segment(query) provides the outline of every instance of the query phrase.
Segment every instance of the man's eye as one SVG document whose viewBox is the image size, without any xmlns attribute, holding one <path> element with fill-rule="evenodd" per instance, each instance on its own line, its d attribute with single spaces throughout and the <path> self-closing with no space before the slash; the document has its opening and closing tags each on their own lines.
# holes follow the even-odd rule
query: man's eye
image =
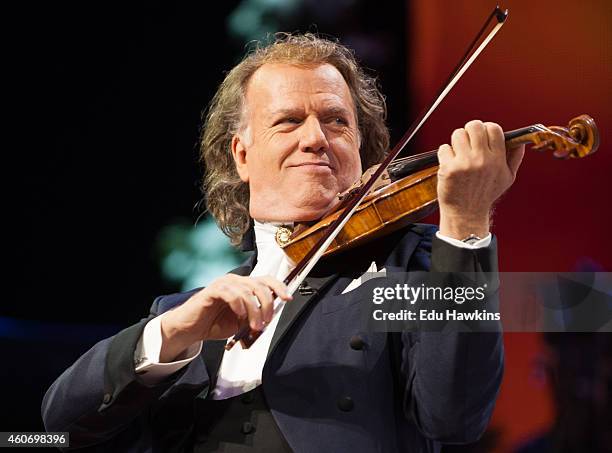
<svg viewBox="0 0 612 453">
<path fill-rule="evenodd" d="M 294 117 L 283 117 L 276 120 L 273 124 L 273 126 L 286 125 L 293 125 L 300 124 L 301 122 L 300 118 Z"/>
<path fill-rule="evenodd" d="M 344 126 L 348 125 L 348 121 L 342 117 L 335 117 L 333 120 L 334 123 L 338 125 L 344 125 Z"/>
</svg>

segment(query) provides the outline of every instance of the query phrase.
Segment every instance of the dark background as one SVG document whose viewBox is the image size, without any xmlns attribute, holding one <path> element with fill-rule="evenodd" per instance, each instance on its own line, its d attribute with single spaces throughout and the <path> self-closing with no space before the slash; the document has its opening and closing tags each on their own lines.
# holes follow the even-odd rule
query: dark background
<svg viewBox="0 0 612 453">
<path fill-rule="evenodd" d="M 22 115 L 13 149 L 19 160 L 19 173 L 8 197 L 16 202 L 15 231 L 8 245 L 16 249 L 11 262 L 10 289 L 15 295 L 2 302 L 0 312 L 0 348 L 5 358 L 0 384 L 12 390 L 8 398 L 11 409 L 0 414 L 1 430 L 43 430 L 39 414 L 42 395 L 54 379 L 92 344 L 145 316 L 155 296 L 180 289 L 163 278 L 155 245 L 162 228 L 177 222 L 194 223 L 199 214 L 201 167 L 198 161 L 197 144 L 202 112 L 225 74 L 244 53 L 246 39 L 230 34 L 227 17 L 241 2 L 227 2 L 199 2 L 170 6 L 157 2 L 136 5 L 102 2 L 70 2 L 36 5 L 17 15 L 28 19 L 18 25 L 12 65 L 16 76 L 12 91 Z M 346 3 L 321 10 L 306 1 L 286 17 L 269 10 L 262 19 L 272 25 L 283 24 L 283 30 L 315 31 L 332 34 L 363 49 L 364 63 L 377 72 L 389 96 L 392 130 L 397 139 L 407 121 L 407 104 L 404 6 L 387 1 Z"/>
<path fill-rule="evenodd" d="M 258 1 L 195 2 L 172 6 L 157 2 L 131 4 L 104 2 L 31 3 L 6 16 L 11 32 L 5 64 L 12 81 L 6 87 L 13 105 L 6 155 L 18 161 L 8 168 L 11 234 L 7 235 L 8 293 L 0 305 L 0 352 L 4 355 L 0 383 L 5 392 L 0 430 L 43 431 L 39 412 L 43 394 L 56 377 L 92 344 L 145 316 L 154 296 L 179 290 L 179 285 L 162 277 L 158 243 L 161 230 L 178 222 L 194 223 L 199 214 L 201 168 L 197 151 L 200 116 L 224 75 L 243 54 L 248 37 L 231 31 L 238 11 L 259 11 L 255 33 L 261 39 L 266 31 L 314 31 L 331 34 L 354 49 L 363 64 L 377 73 L 389 106 L 389 123 L 394 144 L 420 108 L 429 101 L 493 6 L 490 2 L 396 1 L 340 0 L 328 3 L 302 0 L 264 9 Z M 602 148 L 592 160 L 561 166 L 544 155 L 528 156 L 516 186 L 498 206 L 494 232 L 499 236 L 503 270 L 569 271 L 585 263 L 603 271 L 611 268 L 609 196 L 611 192 L 609 147 L 610 113 L 610 34 L 603 30 L 612 17 L 608 3 L 599 0 L 577 15 L 570 2 L 540 3 L 517 1 L 507 3 L 515 16 L 428 124 L 411 149 L 423 152 L 449 140 L 450 132 L 472 118 L 497 121 L 509 130 L 533 123 L 562 124 L 579 113 L 592 113 L 603 132 Z M 539 335 L 506 335 L 507 373 L 493 426 L 498 434 L 497 447 L 482 445 L 481 451 L 505 451 L 529 434 L 549 428 L 556 413 L 546 378 L 533 380 L 532 359 L 546 350 Z M 529 412 L 517 399 L 533 402 Z"/>
</svg>

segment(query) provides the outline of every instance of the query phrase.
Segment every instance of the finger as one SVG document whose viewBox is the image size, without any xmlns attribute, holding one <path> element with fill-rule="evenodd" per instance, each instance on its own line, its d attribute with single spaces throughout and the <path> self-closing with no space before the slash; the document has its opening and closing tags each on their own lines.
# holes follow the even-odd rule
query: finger
<svg viewBox="0 0 612 453">
<path fill-rule="evenodd" d="M 252 286 L 254 294 L 258 300 L 262 314 L 262 318 L 266 323 L 270 323 L 272 319 L 273 311 L 273 296 L 272 292 L 268 287 L 268 286 L 256 280 L 252 280 L 253 284 Z"/>
<path fill-rule="evenodd" d="M 479 120 L 473 120 L 465 124 L 465 129 L 468 135 L 472 150 L 477 151 L 481 151 L 488 150 L 489 146 L 487 132 L 483 122 Z"/>
<path fill-rule="evenodd" d="M 513 179 L 515 179 L 519 168 L 523 159 L 525 151 L 525 145 L 521 145 L 517 147 L 512 148 L 507 151 L 507 160 L 508 166 L 511 172 Z"/>
<path fill-rule="evenodd" d="M 242 319 L 246 318 L 248 313 L 241 300 L 239 292 L 235 290 L 235 283 L 228 284 L 223 281 L 212 283 L 206 290 L 210 298 L 229 305 L 235 315 Z"/>
<path fill-rule="evenodd" d="M 457 129 L 452 132 L 451 138 L 451 144 L 455 157 L 465 157 L 471 150 L 470 137 L 465 129 Z"/>
<path fill-rule="evenodd" d="M 492 152 L 497 153 L 505 153 L 506 149 L 504 136 L 502 128 L 498 124 L 491 122 L 484 123 L 488 142 L 488 147 Z"/>
<path fill-rule="evenodd" d="M 287 286 L 282 282 L 271 276 L 264 276 L 257 278 L 270 288 L 271 291 L 278 297 L 286 301 L 292 300 L 292 296 L 289 294 Z"/>
<path fill-rule="evenodd" d="M 241 285 L 241 286 L 233 289 L 232 294 L 234 300 L 241 302 L 246 309 L 250 327 L 255 330 L 263 330 L 263 319 L 260 307 L 257 299 L 248 285 Z"/>
<path fill-rule="evenodd" d="M 242 299 L 232 299 L 228 301 L 227 300 L 227 304 L 235 315 L 240 319 L 244 320 L 248 317 L 248 313 L 246 308 Z"/>
<path fill-rule="evenodd" d="M 442 165 L 446 164 L 452 160 L 455 156 L 455 154 L 452 147 L 448 144 L 444 144 L 439 147 L 437 155 L 438 157 L 439 164 Z"/>
<path fill-rule="evenodd" d="M 252 294 L 246 295 L 243 300 L 248 313 L 248 318 L 250 327 L 254 330 L 262 331 L 265 326 L 261 308 L 256 296 Z"/>
</svg>

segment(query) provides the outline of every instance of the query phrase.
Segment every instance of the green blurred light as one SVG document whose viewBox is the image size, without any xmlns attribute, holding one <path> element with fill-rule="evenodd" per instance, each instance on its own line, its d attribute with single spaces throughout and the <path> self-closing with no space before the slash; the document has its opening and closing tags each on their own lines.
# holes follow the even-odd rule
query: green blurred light
<svg viewBox="0 0 612 453">
<path fill-rule="evenodd" d="M 243 0 L 228 17 L 227 22 L 228 30 L 231 35 L 246 42 L 265 39 L 269 35 L 273 34 L 279 30 L 279 19 L 296 12 L 302 0 Z"/>
<path fill-rule="evenodd" d="M 178 283 L 183 291 L 207 285 L 213 280 L 239 265 L 247 256 L 232 247 L 228 238 L 224 235 L 211 218 L 206 218 L 195 226 L 182 221 L 169 225 L 160 232 L 157 243 L 157 249 L 160 255 L 160 265 L 163 278 L 172 283 Z"/>
</svg>

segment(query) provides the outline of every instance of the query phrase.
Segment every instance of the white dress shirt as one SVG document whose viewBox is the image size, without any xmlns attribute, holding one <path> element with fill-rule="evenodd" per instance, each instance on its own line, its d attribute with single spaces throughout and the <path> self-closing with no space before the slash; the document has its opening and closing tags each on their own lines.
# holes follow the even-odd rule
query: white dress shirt
<svg viewBox="0 0 612 453">
<path fill-rule="evenodd" d="M 262 371 L 271 341 L 283 308 L 281 306 L 278 312 L 259 338 L 249 349 L 245 349 L 238 343 L 229 351 L 225 351 L 218 373 L 217 382 L 212 395 L 213 399 L 226 399 L 249 391 L 261 384 Z M 142 374 L 141 379 L 149 385 L 153 385 L 185 366 L 200 354 L 203 341 L 193 344 L 174 361 L 169 363 L 160 363 L 159 358 L 162 344 L 161 321 L 163 314 L 148 322 L 138 343 L 134 354 L 135 372 Z M 254 222 L 257 250 L 257 261 L 250 277 L 271 275 L 282 282 L 293 268 L 280 246 L 276 243 L 275 236 L 278 224 Z M 438 238 L 458 247 L 473 249 L 487 247 L 491 241 L 491 234 L 473 244 L 467 244 L 461 241 L 437 233 Z M 360 279 L 356 279 L 346 290 L 352 289 L 360 284 Z M 370 272 L 375 268 L 370 267 Z"/>
</svg>

